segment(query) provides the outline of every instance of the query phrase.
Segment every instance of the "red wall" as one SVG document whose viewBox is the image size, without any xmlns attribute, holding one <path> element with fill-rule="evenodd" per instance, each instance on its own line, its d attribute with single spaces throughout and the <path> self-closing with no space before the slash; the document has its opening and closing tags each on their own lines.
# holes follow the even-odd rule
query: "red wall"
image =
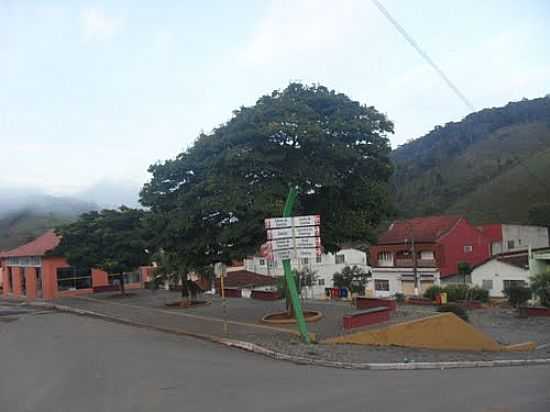
<svg viewBox="0 0 550 412">
<path fill-rule="evenodd" d="M 442 247 L 444 252 L 440 264 L 440 271 L 441 277 L 452 275 L 457 273 L 457 266 L 459 262 L 467 262 L 473 265 L 481 262 L 490 256 L 490 248 L 491 240 L 485 236 L 465 219 L 461 219 L 453 229 L 441 237 L 438 242 Z M 472 245 L 473 251 L 468 253 L 464 252 L 464 245 Z"/>
</svg>

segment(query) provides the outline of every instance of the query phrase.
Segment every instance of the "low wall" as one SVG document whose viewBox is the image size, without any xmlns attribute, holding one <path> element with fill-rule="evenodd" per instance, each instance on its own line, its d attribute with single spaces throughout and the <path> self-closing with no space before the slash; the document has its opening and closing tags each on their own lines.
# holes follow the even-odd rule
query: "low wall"
<svg viewBox="0 0 550 412">
<path fill-rule="evenodd" d="M 237 298 L 241 298 L 242 296 L 242 290 L 237 288 L 224 288 L 224 293 L 225 297 Z M 219 293 L 221 297 L 221 290 L 218 290 L 218 295 Z"/>
<path fill-rule="evenodd" d="M 550 308 L 545 307 L 541 306 L 536 306 L 538 307 L 531 307 L 521 308 L 521 310 L 525 310 L 527 314 L 527 316 L 532 317 L 540 317 L 538 316 L 550 317 Z"/>
<path fill-rule="evenodd" d="M 395 311 L 397 308 L 397 304 L 395 299 L 391 298 L 377 298 L 365 297 L 361 296 L 356 298 L 356 309 L 367 309 L 377 307 L 388 307 L 391 311 Z"/>
<path fill-rule="evenodd" d="M 251 294 L 251 298 L 254 299 L 268 301 L 273 301 L 281 299 L 281 298 L 280 294 L 276 291 L 253 290 L 252 290 Z"/>
<path fill-rule="evenodd" d="M 364 311 L 348 314 L 343 317 L 343 326 L 346 330 L 370 325 L 383 322 L 390 320 L 391 309 L 387 307 L 374 307 Z"/>
<path fill-rule="evenodd" d="M 479 301 L 457 301 L 456 303 L 463 307 L 467 309 L 481 309 L 482 307 L 482 303 Z"/>
<path fill-rule="evenodd" d="M 407 303 L 411 304 L 422 305 L 432 305 L 435 303 L 430 300 L 425 298 L 419 297 L 410 297 L 407 299 Z"/>
</svg>

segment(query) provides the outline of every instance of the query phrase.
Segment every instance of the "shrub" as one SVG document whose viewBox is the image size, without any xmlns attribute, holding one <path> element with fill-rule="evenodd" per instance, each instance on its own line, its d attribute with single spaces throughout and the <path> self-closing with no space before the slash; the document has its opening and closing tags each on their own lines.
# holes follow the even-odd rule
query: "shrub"
<svg viewBox="0 0 550 412">
<path fill-rule="evenodd" d="M 444 288 L 442 288 L 439 286 L 434 285 L 434 286 L 429 287 L 424 293 L 424 297 L 429 299 L 432 301 L 434 301 L 435 300 L 437 295 L 444 291 Z"/>
<path fill-rule="evenodd" d="M 508 299 L 508 302 L 515 307 L 517 307 L 527 302 L 531 298 L 532 294 L 531 290 L 528 287 L 517 285 L 505 289 L 504 292 Z"/>
<path fill-rule="evenodd" d="M 534 295 L 539 299 L 541 305 L 548 307 L 550 307 L 550 271 L 539 274 L 531 277 L 531 290 Z"/>
<path fill-rule="evenodd" d="M 402 303 L 405 302 L 405 295 L 402 293 L 395 293 L 394 297 L 398 303 Z"/>
<path fill-rule="evenodd" d="M 465 309 L 460 306 L 456 304 L 446 304 L 439 306 L 437 310 L 439 312 L 449 312 L 453 313 L 465 321 L 468 321 L 468 315 Z"/>
<path fill-rule="evenodd" d="M 466 295 L 469 289 L 468 285 L 461 284 L 457 284 L 455 285 L 449 285 L 445 287 L 443 291 L 447 293 L 447 298 L 448 302 L 455 302 L 460 300 L 464 300 L 466 299 Z"/>
<path fill-rule="evenodd" d="M 489 291 L 485 289 L 476 286 L 474 287 L 469 289 L 467 299 L 475 300 L 480 302 L 487 303 L 489 300 Z"/>
</svg>

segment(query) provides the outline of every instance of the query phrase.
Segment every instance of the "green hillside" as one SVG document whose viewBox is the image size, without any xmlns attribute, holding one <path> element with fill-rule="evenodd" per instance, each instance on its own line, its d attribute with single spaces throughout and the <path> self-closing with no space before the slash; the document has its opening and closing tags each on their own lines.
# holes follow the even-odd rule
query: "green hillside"
<svg viewBox="0 0 550 412">
<path fill-rule="evenodd" d="M 38 214 L 28 211 L 20 211 L 4 217 L 0 219 L 0 250 L 8 250 L 14 248 L 31 240 L 48 230 L 69 222 L 75 219 L 75 217 L 50 213 L 48 214 Z"/>
<path fill-rule="evenodd" d="M 397 149 L 392 154 L 396 171 L 392 180 L 396 206 L 401 216 L 425 215 L 440 213 L 463 213 L 475 222 L 506 222 L 529 223 L 529 209 L 546 205 L 550 208 L 550 182 L 546 183 L 550 174 L 550 97 L 511 103 L 502 108 L 488 109 L 470 115 L 461 122 L 448 124 L 443 127 L 437 127 L 427 135 Z"/>
</svg>

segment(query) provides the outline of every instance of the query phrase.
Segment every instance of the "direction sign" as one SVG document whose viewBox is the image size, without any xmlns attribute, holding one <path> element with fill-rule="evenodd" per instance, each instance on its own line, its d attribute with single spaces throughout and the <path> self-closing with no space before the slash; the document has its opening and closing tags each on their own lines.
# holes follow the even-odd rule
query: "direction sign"
<svg viewBox="0 0 550 412">
<path fill-rule="evenodd" d="M 279 260 L 300 258 L 313 258 L 321 256 L 322 252 L 321 248 L 304 248 L 302 249 L 292 249 L 272 250 L 267 253 L 265 257 L 270 260 L 279 259 Z"/>
<path fill-rule="evenodd" d="M 311 215 L 307 216 L 297 216 L 293 218 L 293 225 L 296 226 L 311 226 L 320 225 L 320 215 Z"/>
<path fill-rule="evenodd" d="M 308 226 L 316 226 L 320 225 L 320 215 L 311 215 L 307 216 L 285 217 L 270 218 L 265 219 L 265 225 L 266 229 L 275 229 L 291 227 Z"/>
<path fill-rule="evenodd" d="M 273 250 L 290 249 L 294 248 L 294 238 L 285 238 L 283 239 L 277 239 L 269 241 L 267 247 L 268 250 Z"/>
<path fill-rule="evenodd" d="M 269 240 L 286 238 L 293 237 L 301 237 L 320 236 L 320 230 L 319 226 L 306 226 L 304 227 L 300 227 L 277 229 L 271 229 L 267 231 L 267 239 Z"/>
<path fill-rule="evenodd" d="M 295 238 L 294 241 L 295 248 L 314 248 L 319 247 L 321 246 L 321 242 L 319 237 L 302 237 L 300 238 Z"/>
<path fill-rule="evenodd" d="M 288 227 L 292 227 L 293 225 L 293 218 L 291 217 L 280 217 L 278 218 L 273 218 L 265 219 L 265 225 L 266 229 L 283 228 Z"/>
</svg>

